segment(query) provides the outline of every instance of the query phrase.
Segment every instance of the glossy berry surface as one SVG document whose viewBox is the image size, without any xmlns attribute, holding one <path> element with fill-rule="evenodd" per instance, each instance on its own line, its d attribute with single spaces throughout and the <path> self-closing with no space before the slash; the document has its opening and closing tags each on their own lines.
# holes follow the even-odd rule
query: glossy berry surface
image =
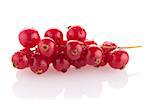
<svg viewBox="0 0 150 100">
<path fill-rule="evenodd" d="M 33 55 L 31 61 L 30 67 L 31 71 L 37 74 L 41 74 L 47 71 L 49 66 L 49 65 L 45 59 L 38 53 L 37 53 Z"/>
<path fill-rule="evenodd" d="M 86 38 L 86 32 L 82 27 L 78 26 L 73 26 L 71 27 L 70 27 L 67 33 L 67 39 L 70 40 L 75 40 L 84 41 Z"/>
<path fill-rule="evenodd" d="M 18 68 L 19 69 L 23 69 L 28 67 L 32 70 L 31 71 L 37 74 L 42 74 L 48 70 L 50 64 L 51 65 L 52 64 L 55 70 L 65 73 L 70 67 L 71 65 L 75 67 L 73 68 L 79 69 L 87 65 L 87 64 L 91 66 L 98 67 L 102 67 L 108 64 L 113 68 L 116 69 L 124 69 L 129 60 L 129 56 L 127 52 L 120 49 L 137 48 L 142 46 L 134 46 L 120 47 L 116 45 L 116 44 L 112 42 L 106 41 L 101 45 L 98 45 L 94 40 L 90 40 L 86 39 L 86 37 L 87 33 L 86 33 L 85 29 L 80 26 L 76 25 L 78 26 L 69 26 L 66 35 L 67 40 L 64 40 L 63 33 L 59 29 L 55 28 L 51 28 L 46 31 L 44 35 L 44 39 L 41 39 L 37 30 L 30 28 L 22 30 L 18 35 L 20 44 L 23 46 L 23 49 L 13 54 L 12 58 L 11 59 L 14 67 Z"/>
<path fill-rule="evenodd" d="M 99 66 L 105 66 L 108 62 L 108 55 L 110 55 L 106 53 L 104 54 L 103 52 L 101 63 L 100 62 Z"/>
<path fill-rule="evenodd" d="M 58 56 L 58 55 L 66 53 L 66 45 L 67 41 L 62 41 L 64 42 L 60 45 L 57 45 L 56 48 L 56 56 Z"/>
<path fill-rule="evenodd" d="M 96 67 L 98 67 L 101 62 L 102 58 L 102 51 L 98 46 L 94 45 L 90 45 L 88 48 L 88 52 L 86 58 L 86 60 L 87 64 L 92 65 Z"/>
<path fill-rule="evenodd" d="M 84 67 L 86 64 L 86 59 L 84 58 L 80 58 L 78 59 L 71 62 L 71 63 L 74 67 L 79 68 Z"/>
<path fill-rule="evenodd" d="M 83 42 L 87 45 L 89 45 L 93 44 L 97 45 L 98 44 L 94 41 L 90 40 L 86 40 Z"/>
<path fill-rule="evenodd" d="M 113 52 L 109 55 L 109 59 L 108 62 L 111 67 L 117 69 L 123 69 L 128 62 L 129 60 L 129 56 L 127 52 L 123 50 L 118 50 Z"/>
<path fill-rule="evenodd" d="M 83 52 L 83 43 L 80 41 L 75 40 L 71 40 L 67 42 L 66 47 L 66 51 L 68 58 L 72 60 L 76 60 L 80 58 Z"/>
<path fill-rule="evenodd" d="M 39 37 L 38 31 L 37 31 L 33 29 L 26 29 L 22 31 L 21 31 L 19 35 L 19 40 L 22 46 L 24 46 L 26 48 L 30 48 L 34 47 L 38 44 L 40 40 L 40 35 Z"/>
<path fill-rule="evenodd" d="M 47 57 L 52 57 L 55 53 L 56 48 L 56 44 L 53 39 L 49 38 L 44 38 L 46 39 L 42 39 L 39 43 L 38 46 L 38 50 L 41 55 Z"/>
<path fill-rule="evenodd" d="M 45 36 L 45 37 L 49 37 L 53 39 L 57 44 L 63 44 L 63 34 L 59 29 L 53 28 L 54 29 L 50 29 L 46 31 Z"/>
<path fill-rule="evenodd" d="M 66 56 L 67 55 L 62 54 L 58 56 L 57 56 L 54 61 L 53 64 L 54 67 L 57 71 L 66 72 L 70 66 L 70 63 Z"/>
<path fill-rule="evenodd" d="M 29 60 L 26 53 L 22 51 L 17 51 L 19 52 L 14 53 L 12 57 L 12 62 L 14 67 L 20 69 L 24 69 L 24 68 L 28 67 L 29 63 Z"/>
<path fill-rule="evenodd" d="M 108 53 L 116 49 L 117 47 L 117 45 L 115 43 L 106 41 L 102 44 L 102 47 L 100 48 L 102 48 L 104 53 Z M 107 47 L 106 48 L 106 46 L 107 46 Z M 110 48 L 107 48 L 108 47 Z"/>
</svg>

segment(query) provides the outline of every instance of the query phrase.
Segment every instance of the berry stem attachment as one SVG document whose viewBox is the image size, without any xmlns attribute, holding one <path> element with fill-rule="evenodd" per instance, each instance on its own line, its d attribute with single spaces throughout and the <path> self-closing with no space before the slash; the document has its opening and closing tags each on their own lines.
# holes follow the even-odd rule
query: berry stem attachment
<svg viewBox="0 0 150 100">
<path fill-rule="evenodd" d="M 118 47 L 116 48 L 116 46 L 103 46 L 103 48 L 111 48 L 122 49 L 127 49 L 134 48 L 138 48 L 143 47 L 138 45 L 136 46 L 130 46 Z M 100 47 L 102 47 L 101 44 Z"/>
</svg>

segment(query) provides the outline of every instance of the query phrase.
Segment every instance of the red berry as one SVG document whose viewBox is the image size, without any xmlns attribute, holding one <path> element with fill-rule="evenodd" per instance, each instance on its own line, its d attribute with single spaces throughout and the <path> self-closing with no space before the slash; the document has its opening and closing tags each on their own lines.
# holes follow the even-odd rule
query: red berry
<svg viewBox="0 0 150 100">
<path fill-rule="evenodd" d="M 66 47 L 66 51 L 68 58 L 72 60 L 76 60 L 80 58 L 83 52 L 83 43 L 79 41 L 75 40 L 71 40 L 67 42 Z"/>
<path fill-rule="evenodd" d="M 37 53 L 33 55 L 31 60 L 33 61 L 31 63 L 30 66 L 31 71 L 37 74 L 41 74 L 47 71 L 49 66 L 48 62 L 38 53 Z"/>
<path fill-rule="evenodd" d="M 100 62 L 99 66 L 105 66 L 108 62 L 108 54 L 106 53 L 104 54 L 103 52 L 101 63 Z"/>
<path fill-rule="evenodd" d="M 57 45 L 56 50 L 56 56 L 60 54 L 62 54 L 66 53 L 66 45 L 67 41 L 62 41 L 64 42 L 60 45 Z"/>
<path fill-rule="evenodd" d="M 24 68 L 28 67 L 29 63 L 29 59 L 26 53 L 22 51 L 17 51 L 19 52 L 14 53 L 12 57 L 12 62 L 14 67 L 20 69 L 24 69 Z"/>
<path fill-rule="evenodd" d="M 80 68 L 86 65 L 86 59 L 84 58 L 80 58 L 78 59 L 71 62 L 71 63 L 74 67 L 79 68 Z"/>
<path fill-rule="evenodd" d="M 54 55 L 56 48 L 56 43 L 52 40 L 54 39 L 48 38 L 44 38 L 46 39 L 42 39 L 39 43 L 38 46 L 38 50 L 41 55 L 47 57 L 52 57 Z"/>
<path fill-rule="evenodd" d="M 117 48 L 117 45 L 116 44 L 111 42 L 105 41 L 102 45 L 102 47 L 101 47 L 104 53 L 108 53 L 112 51 Z M 108 47 L 110 47 L 111 48 L 106 48 Z M 107 46 L 107 47 L 106 47 L 106 46 Z"/>
<path fill-rule="evenodd" d="M 94 41 L 90 40 L 86 40 L 83 42 L 87 45 L 89 45 L 93 44 L 97 45 L 98 44 Z"/>
<path fill-rule="evenodd" d="M 75 40 L 84 41 L 86 38 L 86 32 L 82 27 L 78 26 L 74 26 L 70 28 L 69 29 L 67 33 L 67 39 L 70 40 Z"/>
<path fill-rule="evenodd" d="M 96 67 L 98 67 L 101 62 L 102 58 L 102 50 L 96 45 L 90 45 L 88 48 L 88 52 L 86 58 L 86 60 L 87 64 L 92 65 Z"/>
<path fill-rule="evenodd" d="M 49 37 L 53 39 L 57 44 L 62 44 L 63 42 L 63 34 L 60 30 L 53 28 L 55 29 L 50 29 L 46 31 L 45 36 L 45 37 Z"/>
<path fill-rule="evenodd" d="M 119 50 L 115 51 L 111 53 L 110 53 L 108 61 L 109 65 L 113 68 L 118 69 L 123 69 L 128 62 L 129 60 L 129 56 L 127 52 L 122 50 Z"/>
<path fill-rule="evenodd" d="M 67 55 L 62 54 L 58 56 L 57 56 L 54 61 L 53 64 L 54 67 L 57 71 L 66 72 L 70 66 L 70 63 L 66 56 Z"/>
<path fill-rule="evenodd" d="M 26 48 L 31 48 L 35 46 L 39 43 L 40 39 L 40 35 L 39 37 L 38 31 L 37 31 L 33 29 L 26 29 L 22 31 L 21 31 L 19 35 L 19 40 L 22 46 L 24 46 Z"/>
</svg>

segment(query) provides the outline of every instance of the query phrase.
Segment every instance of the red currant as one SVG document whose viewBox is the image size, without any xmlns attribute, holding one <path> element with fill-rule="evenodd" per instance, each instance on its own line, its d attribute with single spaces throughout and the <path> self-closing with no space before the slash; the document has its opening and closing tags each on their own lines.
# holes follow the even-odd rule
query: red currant
<svg viewBox="0 0 150 100">
<path fill-rule="evenodd" d="M 49 65 L 45 59 L 38 53 L 37 53 L 33 55 L 31 61 L 32 59 L 30 66 L 31 71 L 37 74 L 41 74 L 47 71 L 49 66 Z"/>
<path fill-rule="evenodd" d="M 111 42 L 105 41 L 102 45 L 102 47 L 101 47 L 104 53 L 108 53 L 112 51 L 117 48 L 117 45 L 116 44 Z M 107 46 L 107 47 L 106 48 L 106 46 Z M 109 47 L 109 48 L 108 49 L 108 47 Z"/>
<path fill-rule="evenodd" d="M 38 31 L 37 31 L 33 29 L 26 29 L 22 31 L 21 31 L 19 35 L 19 40 L 22 46 L 24 46 L 26 48 L 31 48 L 35 46 L 39 43 L 40 39 L 40 35 L 39 37 Z"/>
<path fill-rule="evenodd" d="M 74 27 L 70 27 L 67 33 L 67 39 L 70 40 L 75 40 L 84 41 L 86 38 L 86 32 L 82 27 L 78 26 L 72 26 Z"/>
<path fill-rule="evenodd" d="M 62 54 L 58 56 L 57 56 L 54 61 L 53 64 L 54 67 L 57 71 L 66 72 L 70 66 L 70 63 L 67 57 L 65 56 L 67 55 Z"/>
<path fill-rule="evenodd" d="M 66 50 L 66 45 L 67 41 L 62 41 L 64 42 L 60 45 L 57 45 L 56 50 L 56 56 L 60 54 L 62 54 L 66 53 L 66 52 L 65 48 Z"/>
<path fill-rule="evenodd" d="M 45 37 L 49 37 L 53 39 L 57 44 L 62 44 L 63 42 L 63 33 L 59 30 L 55 28 L 54 29 L 50 29 L 46 31 L 45 36 Z"/>
<path fill-rule="evenodd" d="M 75 40 L 71 40 L 67 42 L 66 47 L 66 51 L 68 58 L 72 60 L 76 60 L 80 58 L 83 52 L 83 43 L 79 41 Z"/>
<path fill-rule="evenodd" d="M 80 68 L 86 65 L 86 59 L 84 58 L 80 58 L 78 59 L 71 62 L 71 63 L 74 67 L 79 68 Z"/>
<path fill-rule="evenodd" d="M 102 58 L 102 50 L 96 45 L 90 45 L 88 48 L 88 52 L 86 58 L 86 60 L 87 64 L 92 65 L 96 67 L 98 67 L 101 62 Z"/>
<path fill-rule="evenodd" d="M 47 57 L 52 57 L 54 55 L 56 48 L 56 44 L 53 39 L 49 38 L 44 38 L 46 39 L 42 39 L 39 43 L 38 46 L 38 50 L 41 55 Z"/>
<path fill-rule="evenodd" d="M 128 62 L 129 60 L 129 56 L 127 52 L 122 50 L 119 50 L 115 51 L 111 53 L 110 53 L 108 61 L 109 65 L 113 68 L 118 69 L 123 69 Z"/>
<path fill-rule="evenodd" d="M 28 54 L 23 51 L 19 51 L 15 53 L 14 53 L 12 57 L 12 62 L 14 67 L 19 69 L 23 69 L 27 67 L 28 67 L 29 63 L 29 56 L 27 55 Z"/>
<path fill-rule="evenodd" d="M 83 42 L 87 45 L 89 45 L 93 44 L 97 45 L 98 44 L 94 41 L 90 40 L 86 40 Z"/>
<path fill-rule="evenodd" d="M 100 62 L 99 66 L 105 66 L 108 62 L 108 55 L 110 55 L 106 53 L 104 54 L 103 52 L 101 63 Z"/>
</svg>

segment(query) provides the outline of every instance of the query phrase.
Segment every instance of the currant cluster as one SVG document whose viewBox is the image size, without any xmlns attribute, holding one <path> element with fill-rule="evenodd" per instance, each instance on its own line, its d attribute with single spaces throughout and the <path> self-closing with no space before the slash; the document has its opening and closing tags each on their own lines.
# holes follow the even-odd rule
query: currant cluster
<svg viewBox="0 0 150 100">
<path fill-rule="evenodd" d="M 68 28 L 67 35 L 67 40 L 63 40 L 63 33 L 58 29 L 54 28 L 46 31 L 43 39 L 41 39 L 39 34 L 37 30 L 33 29 L 26 29 L 22 30 L 19 34 L 19 40 L 20 44 L 24 47 L 23 49 L 13 54 L 12 58 L 12 62 L 14 67 L 20 69 L 28 68 L 29 67 L 33 72 L 37 74 L 41 74 L 47 71 L 49 67 L 50 64 L 53 64 L 53 66 L 57 71 L 66 72 L 70 67 L 72 65 L 76 68 L 80 68 L 86 65 L 86 64 L 91 65 L 95 67 L 100 67 L 104 66 L 108 63 L 112 68 L 119 69 L 123 69 L 128 62 L 129 58 L 129 56 L 127 52 L 119 48 L 115 43 L 105 41 L 101 46 L 96 43 L 95 41 L 89 40 L 86 39 L 86 34 L 87 36 L 85 29 L 79 26 L 73 26 Z"/>
</svg>

